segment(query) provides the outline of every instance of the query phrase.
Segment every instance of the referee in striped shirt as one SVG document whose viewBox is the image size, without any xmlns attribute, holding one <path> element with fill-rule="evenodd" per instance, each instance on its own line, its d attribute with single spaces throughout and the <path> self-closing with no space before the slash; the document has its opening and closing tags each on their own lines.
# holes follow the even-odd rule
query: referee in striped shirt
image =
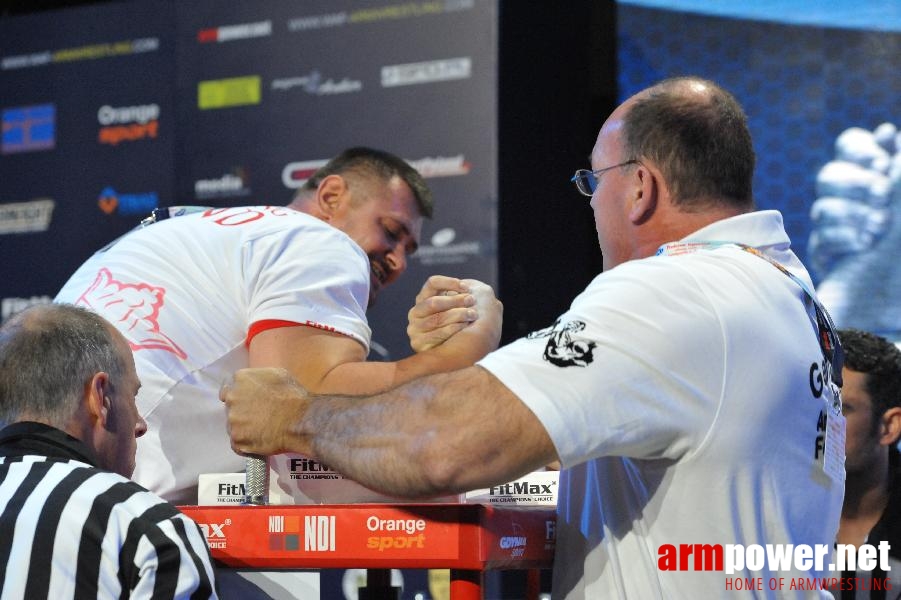
<svg viewBox="0 0 901 600">
<path fill-rule="evenodd" d="M 197 525 L 170 504 L 128 479 L 134 468 L 136 438 L 146 432 L 146 424 L 137 412 L 134 398 L 140 386 L 130 348 L 123 336 L 100 316 L 71 305 L 53 304 L 32 307 L 14 316 L 0 328 L 0 423 L 9 423 L 0 432 L 0 598 L 51 599 L 86 598 L 216 598 L 214 575 L 206 542 Z"/>
</svg>

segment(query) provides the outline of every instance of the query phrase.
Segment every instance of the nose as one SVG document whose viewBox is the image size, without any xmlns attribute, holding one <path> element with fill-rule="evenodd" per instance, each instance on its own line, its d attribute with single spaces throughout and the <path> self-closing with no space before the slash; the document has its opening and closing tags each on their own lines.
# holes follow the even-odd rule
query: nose
<svg viewBox="0 0 901 600">
<path fill-rule="evenodd" d="M 390 270 L 391 280 L 392 281 L 401 275 L 407 269 L 407 259 L 405 249 L 402 244 L 397 244 L 386 256 L 386 261 Z"/>
<path fill-rule="evenodd" d="M 147 426 L 146 422 L 143 418 L 139 416 L 137 421 L 135 425 L 135 437 L 138 438 L 144 435 L 147 431 Z"/>
</svg>

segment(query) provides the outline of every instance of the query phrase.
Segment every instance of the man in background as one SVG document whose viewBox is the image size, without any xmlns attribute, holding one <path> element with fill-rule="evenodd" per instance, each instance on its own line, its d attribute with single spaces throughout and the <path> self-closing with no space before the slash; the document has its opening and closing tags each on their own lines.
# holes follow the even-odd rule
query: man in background
<svg viewBox="0 0 901 600">
<path fill-rule="evenodd" d="M 591 201 L 604 269 L 554 324 L 489 354 L 474 367 L 423 378 L 371 397 L 310 396 L 283 370 L 258 368 L 240 372 L 222 390 L 234 449 L 262 455 L 288 451 L 304 453 L 373 489 L 395 496 L 415 497 L 451 493 L 501 484 L 557 460 L 561 462 L 552 596 L 557 599 L 829 596 L 829 592 L 770 591 L 769 579 L 815 576 L 826 567 L 750 568 L 743 560 L 732 574 L 715 568 L 715 548 L 781 544 L 832 549 L 838 525 L 844 488 L 844 430 L 839 393 L 841 357 L 832 323 L 812 293 L 809 275 L 792 251 L 778 211 L 756 211 L 751 186 L 755 158 L 745 115 L 733 96 L 710 81 L 689 77 L 666 80 L 627 99 L 605 121 L 590 157 L 591 168 L 578 170 L 572 180 Z M 766 589 L 751 590 L 741 582 L 759 579 Z"/>
<path fill-rule="evenodd" d="M 134 404 L 140 384 L 128 344 L 121 334 L 101 317 L 78 307 L 60 304 L 35 306 L 13 316 L 0 329 L 0 420 L 10 423 L 0 431 L 0 596 L 12 598 L 216 598 L 214 577 L 206 541 L 196 525 L 170 504 L 128 479 L 134 467 L 136 441 L 147 429 Z"/>
<path fill-rule="evenodd" d="M 863 544 L 878 545 L 880 541 L 889 541 L 889 572 L 880 567 L 871 572 L 845 572 L 842 577 L 868 579 L 890 579 L 891 590 L 873 590 L 868 593 L 854 590 L 834 591 L 835 597 L 844 599 L 865 598 L 898 598 L 901 594 L 901 462 L 897 445 L 901 435 L 901 350 L 883 337 L 862 330 L 847 328 L 838 331 L 845 354 L 842 391 L 843 411 L 847 420 L 846 445 L 846 488 L 838 534 L 838 543 L 859 546 Z"/>
<path fill-rule="evenodd" d="M 400 278 L 419 243 L 423 220 L 432 214 L 431 194 L 419 173 L 403 160 L 385 151 L 352 147 L 317 170 L 288 206 L 255 206 L 209 209 L 167 219 L 130 233 L 83 264 L 60 291 L 55 300 L 88 307 L 110 320 L 129 341 L 143 385 L 137 406 L 149 429 L 138 445 L 135 480 L 176 504 L 196 504 L 199 474 L 243 471 L 245 461 L 230 449 L 223 408 L 218 400 L 218 386 L 240 368 L 252 365 L 287 368 L 306 388 L 322 393 L 375 393 L 422 375 L 468 366 L 498 345 L 501 308 L 488 285 L 439 276 L 426 283 L 420 296 L 429 300 L 411 310 L 410 340 L 416 354 L 394 362 L 366 361 L 371 335 L 365 311 L 382 289 Z M 454 295 L 435 295 L 435 286 Z"/>
</svg>

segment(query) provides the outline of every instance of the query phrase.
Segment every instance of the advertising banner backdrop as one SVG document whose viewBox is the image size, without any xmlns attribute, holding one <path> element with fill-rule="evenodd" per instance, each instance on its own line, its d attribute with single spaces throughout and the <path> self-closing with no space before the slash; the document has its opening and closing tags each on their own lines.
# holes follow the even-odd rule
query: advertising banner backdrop
<svg viewBox="0 0 901 600">
<path fill-rule="evenodd" d="M 901 343 L 901 278 L 897 258 L 901 245 L 901 116 L 901 80 L 898 76 L 898 58 L 901 54 L 901 6 L 896 2 L 743 2 L 713 3 L 694 0 L 621 0 L 617 5 L 619 94 L 624 98 L 662 78 L 690 73 L 712 79 L 732 92 L 746 109 L 757 154 L 757 170 L 753 185 L 758 208 L 781 210 L 795 251 L 810 269 L 819 295 L 839 327 L 858 327 Z"/>
<path fill-rule="evenodd" d="M 175 174 L 173 156 L 176 115 L 174 99 L 174 31 L 171 3 L 148 2 L 108 5 L 0 20 L 0 118 L 3 127 L 0 148 L 0 315 L 3 319 L 30 303 L 50 300 L 75 268 L 94 251 L 131 228 L 156 205 L 169 203 L 174 198 Z"/>
<path fill-rule="evenodd" d="M 411 162 L 425 177 L 435 196 L 435 217 L 424 225 L 422 244 L 402 279 L 383 293 L 369 312 L 374 341 L 370 359 L 400 358 L 410 352 L 405 332 L 406 314 L 425 279 L 434 273 L 478 278 L 496 286 L 497 118 L 497 5 L 479 0 L 298 2 L 279 0 L 239 3 L 210 0 L 180 4 L 147 0 L 0 20 L 0 107 L 3 111 L 3 147 L 0 156 L 0 290 L 4 318 L 27 303 L 49 300 L 75 268 L 90 254 L 137 224 L 156 205 L 285 205 L 310 174 L 346 147 L 363 145 L 387 150 Z"/>
</svg>

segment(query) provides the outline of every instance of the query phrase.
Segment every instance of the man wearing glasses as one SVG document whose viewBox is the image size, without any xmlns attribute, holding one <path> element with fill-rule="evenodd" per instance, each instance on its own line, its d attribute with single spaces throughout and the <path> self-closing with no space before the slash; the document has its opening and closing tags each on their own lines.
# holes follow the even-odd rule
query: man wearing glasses
<svg viewBox="0 0 901 600">
<path fill-rule="evenodd" d="M 489 354 L 474 367 L 421 379 L 368 398 L 312 397 L 299 390 L 286 373 L 275 370 L 244 370 L 219 393 L 228 408 L 232 444 L 236 451 L 267 454 L 290 450 L 310 455 L 368 486 L 393 495 L 425 496 L 497 485 L 559 459 L 561 467 L 553 598 L 680 598 L 788 595 L 791 578 L 812 578 L 827 565 L 793 560 L 783 568 L 744 559 L 743 549 L 805 545 L 828 552 L 835 539 L 843 495 L 844 453 L 840 396 L 841 350 L 828 316 L 811 293 L 810 277 L 791 249 L 778 211 L 756 211 L 751 190 L 754 154 L 745 116 L 733 96 L 713 83 L 695 77 L 664 81 L 628 99 L 606 119 L 590 157 L 592 170 L 579 170 L 573 179 L 579 191 L 591 197 L 604 269 L 554 324 Z M 252 402 L 263 396 L 273 410 L 259 415 Z"/>
</svg>

